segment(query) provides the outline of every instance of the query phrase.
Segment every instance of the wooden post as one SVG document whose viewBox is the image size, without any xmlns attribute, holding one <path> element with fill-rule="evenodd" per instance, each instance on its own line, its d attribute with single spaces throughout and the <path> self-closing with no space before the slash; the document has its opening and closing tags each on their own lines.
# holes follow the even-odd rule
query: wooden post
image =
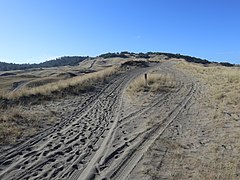
<svg viewBox="0 0 240 180">
<path fill-rule="evenodd" d="M 148 85 L 147 78 L 147 74 L 146 72 L 144 76 L 145 78 L 145 87 L 149 86 Z"/>
</svg>

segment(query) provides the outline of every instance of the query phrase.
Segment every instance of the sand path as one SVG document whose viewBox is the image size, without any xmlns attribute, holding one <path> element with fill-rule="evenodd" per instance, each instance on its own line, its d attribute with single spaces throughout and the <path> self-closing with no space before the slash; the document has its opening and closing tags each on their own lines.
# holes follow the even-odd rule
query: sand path
<svg viewBox="0 0 240 180">
<path fill-rule="evenodd" d="M 194 100 L 193 96 L 198 92 L 198 88 L 192 79 L 180 72 L 174 69 L 173 63 L 167 62 L 150 67 L 132 70 L 123 74 L 110 82 L 101 92 L 90 98 L 71 114 L 53 127 L 37 135 L 24 143 L 4 152 L 0 156 L 0 179 L 71 179 L 75 180 L 94 179 L 128 179 L 144 154 L 154 142 L 165 130 L 189 105 Z M 174 92 L 168 93 L 163 93 L 153 98 L 148 105 L 140 107 L 131 107 L 126 98 L 124 92 L 127 86 L 132 79 L 152 69 L 159 69 L 164 72 L 173 74 L 177 78 L 178 86 Z"/>
</svg>

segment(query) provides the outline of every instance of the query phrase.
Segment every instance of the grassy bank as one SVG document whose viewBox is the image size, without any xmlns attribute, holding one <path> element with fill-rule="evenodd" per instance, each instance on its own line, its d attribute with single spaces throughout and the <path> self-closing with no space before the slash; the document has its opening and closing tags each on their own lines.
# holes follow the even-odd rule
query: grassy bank
<svg viewBox="0 0 240 180">
<path fill-rule="evenodd" d="M 39 95 L 42 96 L 51 96 L 52 94 L 56 94 L 59 92 L 62 94 L 66 94 L 77 93 L 81 91 L 85 91 L 90 89 L 91 88 L 97 83 L 106 81 L 107 78 L 112 75 L 118 72 L 118 68 L 116 67 L 111 67 L 100 71 L 83 75 L 82 76 L 78 76 L 68 79 L 60 80 L 56 82 L 48 83 L 48 84 L 32 88 L 28 87 L 21 88 L 20 90 L 11 92 L 7 92 L 0 94 L 0 98 L 5 99 L 12 100 L 16 100 L 21 98 L 22 97 L 27 97 Z"/>
</svg>

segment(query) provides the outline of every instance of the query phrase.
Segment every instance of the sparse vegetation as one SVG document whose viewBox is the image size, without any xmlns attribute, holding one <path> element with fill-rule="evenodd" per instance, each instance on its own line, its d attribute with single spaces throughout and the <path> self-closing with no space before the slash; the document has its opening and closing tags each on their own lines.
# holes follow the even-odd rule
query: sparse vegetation
<svg viewBox="0 0 240 180">
<path fill-rule="evenodd" d="M 152 179 L 204 179 L 208 180 L 217 179 L 223 180 L 228 179 L 239 179 L 239 160 L 240 142 L 239 144 L 240 133 L 239 129 L 240 125 L 240 103 L 239 99 L 240 87 L 240 69 L 237 67 L 224 67 L 218 64 L 212 65 L 207 65 L 195 64 L 182 61 L 177 64 L 177 68 L 190 77 L 195 78 L 200 88 L 200 93 L 196 96 L 196 100 L 183 115 L 174 121 L 165 134 L 157 140 L 151 150 L 148 151 L 150 159 L 145 164 L 142 173 Z M 148 126 L 152 126 L 154 121 L 150 121 Z M 154 117 L 150 117 L 150 119 L 159 119 Z M 166 150 L 166 154 L 162 153 Z"/>
<path fill-rule="evenodd" d="M 31 88 L 36 87 L 44 85 L 55 82 L 61 80 L 58 78 L 46 77 L 48 78 L 42 78 L 33 80 L 25 85 L 29 88 Z"/>
<path fill-rule="evenodd" d="M 147 82 L 147 86 L 146 84 L 145 77 L 143 76 L 141 76 L 135 79 L 129 86 L 127 90 L 131 96 L 139 92 L 143 91 L 147 91 L 155 93 L 157 92 L 164 91 L 170 91 L 175 87 L 176 83 L 174 79 L 175 78 L 168 74 L 160 74 L 156 72 L 153 72 L 148 74 Z"/>
<path fill-rule="evenodd" d="M 34 118 L 32 117 L 35 115 L 27 113 L 20 107 L 16 107 L 14 108 L 4 109 L 0 109 L 1 114 L 0 119 L 0 144 L 8 143 L 11 142 L 15 142 L 17 138 L 19 138 L 22 134 L 23 128 L 31 124 Z"/>
<path fill-rule="evenodd" d="M 56 118 L 56 114 L 53 110 L 49 109 L 45 111 L 41 111 L 38 109 L 33 110 L 32 108 L 27 108 L 20 105 L 16 106 L 7 108 L 0 108 L 0 115 L 1 113 L 0 120 L 0 145 L 9 144 L 13 144 L 19 139 L 23 137 L 27 137 L 32 135 L 47 124 L 51 124 L 55 122 Z"/>
<path fill-rule="evenodd" d="M 121 64 L 122 69 L 123 68 L 128 66 L 139 67 L 148 67 L 149 66 L 148 62 L 144 61 L 138 61 L 134 60 L 136 61 L 127 61 Z"/>
<path fill-rule="evenodd" d="M 93 89 L 93 85 L 97 83 L 106 81 L 108 77 L 118 72 L 118 71 L 117 67 L 111 67 L 100 71 L 83 75 L 81 76 L 77 76 L 69 79 L 57 81 L 58 82 L 49 83 L 45 85 L 40 86 L 31 88 L 25 87 L 19 90 L 19 91 L 7 93 L 2 93 L 0 96 L 2 99 L 15 100 L 19 99 L 20 98 L 25 98 L 31 96 L 52 96 L 53 94 L 57 94 L 59 93 L 63 95 L 65 95 L 73 93 L 78 93 L 82 91 L 86 91 L 91 89 L 92 87 Z"/>
<path fill-rule="evenodd" d="M 17 138 L 20 135 L 19 128 L 13 125 L 13 122 L 17 120 L 15 119 L 20 119 L 22 117 L 22 113 L 21 113 L 15 109 L 14 109 L 9 110 L 4 112 L 4 111 L 1 112 L 0 121 L 0 142 L 5 143 L 10 141 L 14 141 L 15 140 L 11 137 Z"/>
<path fill-rule="evenodd" d="M 239 158 L 240 145 L 239 141 L 240 135 L 239 131 L 240 111 L 240 70 L 238 67 L 209 66 L 205 67 L 198 64 L 190 64 L 185 62 L 181 62 L 176 66 L 186 73 L 190 73 L 194 77 L 199 79 L 203 85 L 205 83 L 205 92 L 199 100 L 201 104 L 203 112 L 208 113 L 207 118 L 203 120 L 200 123 L 207 133 L 204 137 L 208 137 L 208 143 L 205 144 L 201 152 L 198 152 L 198 159 L 199 161 L 198 166 L 199 176 L 204 179 L 238 179 L 239 163 Z"/>
<path fill-rule="evenodd" d="M 33 111 L 30 108 L 24 109 L 22 105 L 26 102 L 31 104 L 35 103 L 37 104 L 41 104 L 41 100 L 50 100 L 56 97 L 65 97 L 70 94 L 78 94 L 83 91 L 87 91 L 93 89 L 95 85 L 103 83 L 107 81 L 110 76 L 118 72 L 118 67 L 111 67 L 100 71 L 87 74 L 66 79 L 60 79 L 56 77 L 50 78 L 37 78 L 31 81 L 22 88 L 16 91 L 1 91 L 0 106 L 0 144 L 11 144 L 16 142 L 21 137 L 31 135 L 40 129 L 39 123 L 46 121 L 45 124 L 53 123 L 52 120 L 55 116 L 51 111 L 42 113 L 39 110 Z"/>
<path fill-rule="evenodd" d="M 194 76 L 196 76 L 208 86 L 211 99 L 207 98 L 210 106 L 214 107 L 220 111 L 224 112 L 229 110 L 232 111 L 228 113 L 235 114 L 239 114 L 240 100 L 240 69 L 237 67 L 232 67 L 232 68 L 220 66 L 212 66 L 207 67 L 200 65 L 193 64 L 189 64 L 182 62 L 178 64 L 179 69 L 180 68 L 185 70 L 184 71 L 190 72 Z"/>
<path fill-rule="evenodd" d="M 109 53 L 111 52 L 103 54 L 102 54 L 98 57 L 101 57 L 105 59 L 109 58 L 113 58 L 117 57 L 122 58 L 128 58 L 128 56 L 124 55 L 128 52 L 124 52 L 118 53 L 119 52 L 115 53 Z"/>
</svg>

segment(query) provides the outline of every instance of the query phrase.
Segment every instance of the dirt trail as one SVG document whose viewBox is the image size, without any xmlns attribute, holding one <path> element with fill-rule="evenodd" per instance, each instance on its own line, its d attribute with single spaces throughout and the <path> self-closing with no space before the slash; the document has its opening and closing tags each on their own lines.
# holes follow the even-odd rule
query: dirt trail
<svg viewBox="0 0 240 180">
<path fill-rule="evenodd" d="M 175 92 L 161 94 L 160 96 L 153 99 L 152 103 L 143 108 L 141 108 L 135 112 L 129 114 L 129 115 L 120 117 L 118 123 L 114 136 L 112 137 L 111 144 L 105 149 L 107 150 L 104 156 L 96 167 L 97 171 L 96 179 L 128 179 L 132 172 L 142 158 L 144 154 L 154 142 L 165 130 L 187 107 L 191 101 L 193 101 L 192 97 L 197 93 L 197 88 L 193 80 L 181 73 L 171 68 L 171 64 L 166 63 L 160 66 L 160 71 L 173 74 L 178 80 L 178 87 Z M 121 115 L 127 114 L 123 112 L 130 106 L 126 105 L 122 109 Z"/>
<path fill-rule="evenodd" d="M 29 81 L 23 80 L 24 81 L 15 82 L 13 83 L 12 88 L 12 92 L 15 92 L 19 90 L 25 86 Z"/>
<path fill-rule="evenodd" d="M 5 152 L 0 155 L 0 179 L 74 179 L 82 180 L 85 179 L 127 179 L 141 159 L 144 154 L 154 142 L 165 130 L 187 107 L 192 100 L 193 95 L 197 93 L 197 87 L 192 79 L 177 71 L 173 68 L 173 64 L 171 63 L 163 63 L 157 66 L 148 68 L 137 69 L 127 72 L 111 82 L 101 92 L 84 103 L 70 115 L 60 123 L 20 145 L 17 146 Z M 131 80 L 149 70 L 159 68 L 162 72 L 171 73 L 177 78 L 178 86 L 174 92 L 168 93 L 163 93 L 155 97 L 148 106 L 140 107 L 131 107 L 124 95 L 124 90 Z"/>
</svg>

